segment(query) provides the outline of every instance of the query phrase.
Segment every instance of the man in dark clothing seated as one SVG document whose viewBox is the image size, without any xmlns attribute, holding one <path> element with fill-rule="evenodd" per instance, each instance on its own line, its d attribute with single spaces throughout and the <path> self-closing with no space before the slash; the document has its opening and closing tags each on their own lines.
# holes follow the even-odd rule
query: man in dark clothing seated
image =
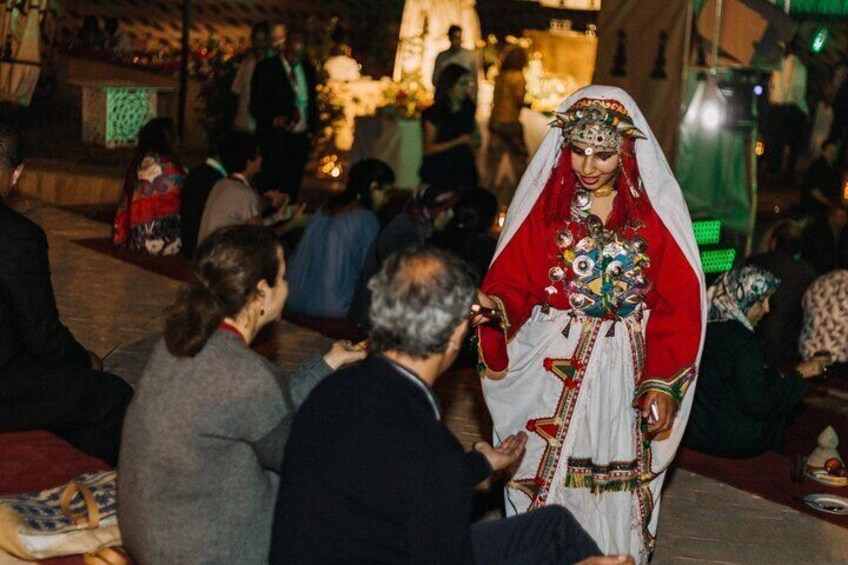
<svg viewBox="0 0 848 565">
<path fill-rule="evenodd" d="M 124 413 L 132 395 L 132 388 L 118 377 L 101 371 L 101 361 L 76 341 L 68 329 L 60 322 L 51 284 L 45 232 L 39 226 L 11 209 L 6 202 L 23 169 L 23 152 L 20 134 L 12 127 L 0 123 L 0 432 L 44 429 L 54 432 L 82 451 L 100 458 L 112 465 L 116 463 Z"/>
<path fill-rule="evenodd" d="M 836 164 L 838 148 L 834 141 L 825 141 L 822 145 L 821 154 L 809 167 L 804 178 L 800 200 L 800 208 L 809 218 L 817 220 L 824 216 L 828 208 L 841 205 L 843 201 L 842 194 L 841 179 Z"/>
<path fill-rule="evenodd" d="M 366 331 L 370 328 L 369 310 L 371 301 L 371 292 L 368 286 L 369 281 L 380 269 L 384 261 L 391 255 L 413 245 L 430 241 L 436 231 L 443 230 L 454 215 L 453 209 L 459 198 L 450 188 L 433 185 L 422 185 L 407 202 L 403 210 L 386 224 L 378 234 L 368 251 L 351 301 L 348 316 Z"/>
<path fill-rule="evenodd" d="M 813 221 L 805 227 L 802 234 L 801 251 L 801 257 L 811 265 L 820 276 L 835 269 L 848 268 L 848 210 L 842 206 L 827 208 L 822 218 Z"/>
<path fill-rule="evenodd" d="M 181 194 L 181 203 L 180 210 L 182 249 L 183 255 L 189 258 L 193 258 L 198 244 L 198 235 L 205 205 L 213 186 L 217 181 L 227 177 L 228 173 L 219 156 L 215 155 L 206 159 L 205 163 L 191 170 L 184 182 Z M 223 142 L 226 146 L 227 139 Z"/>
<path fill-rule="evenodd" d="M 767 252 L 750 256 L 747 263 L 759 266 L 775 275 L 782 282 L 770 299 L 770 311 L 755 328 L 755 334 L 766 362 L 770 366 L 782 369 L 795 364 L 801 360 L 798 351 L 798 340 L 801 333 L 803 317 L 801 302 L 804 293 L 817 275 L 812 267 L 796 257 L 800 251 L 801 229 L 793 220 L 783 220 L 777 224 L 770 235 Z"/>
<path fill-rule="evenodd" d="M 468 266 L 450 253 L 417 244 L 386 259 L 380 272 L 371 280 L 372 356 L 362 363 L 325 380 L 312 393 L 296 415 L 286 449 L 272 536 L 271 563 L 320 565 L 353 563 L 466 564 L 565 564 L 588 558 L 584 563 L 634 563 L 630 557 L 589 558 L 600 553 L 596 544 L 563 507 L 552 506 L 507 519 L 470 525 L 472 490 L 477 483 L 519 461 L 527 439 L 523 432 L 507 438 L 496 448 L 481 440 L 467 453 L 441 421 L 440 405 L 431 387 L 455 359 L 469 327 L 469 316 L 477 288 Z"/>
</svg>

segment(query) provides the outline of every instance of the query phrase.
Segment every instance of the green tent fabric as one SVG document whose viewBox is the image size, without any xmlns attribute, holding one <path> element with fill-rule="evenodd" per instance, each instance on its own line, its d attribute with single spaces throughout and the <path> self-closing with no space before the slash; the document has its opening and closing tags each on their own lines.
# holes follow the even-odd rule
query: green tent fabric
<svg viewBox="0 0 848 565">
<path fill-rule="evenodd" d="M 843 16 L 848 17 L 848 1 L 844 0 L 791 0 L 790 5 L 790 14 L 797 15 Z M 702 7 L 706 4 L 707 0 L 695 0 L 695 13 L 699 13 Z M 782 0 L 778 0 L 770 2 L 782 8 L 784 4 Z"/>
<path fill-rule="evenodd" d="M 746 158 L 745 132 L 723 127 L 711 130 L 703 124 L 701 118 L 705 103 L 708 99 L 715 110 L 722 111 L 724 102 L 697 73 L 690 73 L 686 93 L 687 109 L 680 127 L 675 175 L 682 188 L 691 216 L 696 219 L 719 219 L 725 227 L 740 233 L 750 235 L 753 227 L 751 221 L 751 205 Z"/>
</svg>

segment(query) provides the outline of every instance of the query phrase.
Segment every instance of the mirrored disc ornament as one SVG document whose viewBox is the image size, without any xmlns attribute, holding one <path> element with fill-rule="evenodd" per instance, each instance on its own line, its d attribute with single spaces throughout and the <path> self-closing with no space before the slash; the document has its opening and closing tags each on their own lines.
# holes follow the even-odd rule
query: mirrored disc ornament
<svg viewBox="0 0 848 565">
<path fill-rule="evenodd" d="M 597 243 L 595 239 L 591 237 L 585 237 L 579 241 L 575 247 L 575 250 L 579 252 L 586 252 L 590 251 L 596 247 Z"/>
<path fill-rule="evenodd" d="M 607 275 L 613 278 L 618 278 L 622 275 L 623 271 L 622 264 L 620 261 L 613 261 L 607 266 L 606 273 Z"/>
<path fill-rule="evenodd" d="M 564 249 L 572 246 L 574 242 L 574 237 L 570 230 L 566 229 L 562 229 L 557 232 L 555 238 L 556 245 L 560 248 Z"/>
<path fill-rule="evenodd" d="M 596 238 L 602 238 L 604 233 L 604 228 L 603 223 L 597 215 L 591 214 L 585 219 L 585 224 L 588 232 L 591 237 Z"/>
<path fill-rule="evenodd" d="M 558 282 L 562 280 L 565 276 L 565 272 L 560 266 L 555 266 L 549 270 L 549 277 L 551 281 Z"/>
<path fill-rule="evenodd" d="M 639 236 L 635 236 L 628 242 L 628 246 L 631 250 L 639 253 L 643 253 L 647 251 L 648 245 L 646 241 L 643 237 Z"/>
<path fill-rule="evenodd" d="M 595 263 L 590 257 L 584 256 L 580 256 L 576 258 L 572 264 L 572 267 L 576 275 L 583 277 L 590 275 L 594 269 Z"/>
<path fill-rule="evenodd" d="M 569 302 L 573 308 L 580 309 L 585 308 L 588 304 L 588 299 L 581 294 L 572 294 L 569 298 Z"/>
<path fill-rule="evenodd" d="M 572 199 L 571 208 L 573 212 L 583 213 L 589 210 L 591 203 L 591 196 L 589 192 L 583 189 L 579 189 L 575 191 Z"/>
</svg>

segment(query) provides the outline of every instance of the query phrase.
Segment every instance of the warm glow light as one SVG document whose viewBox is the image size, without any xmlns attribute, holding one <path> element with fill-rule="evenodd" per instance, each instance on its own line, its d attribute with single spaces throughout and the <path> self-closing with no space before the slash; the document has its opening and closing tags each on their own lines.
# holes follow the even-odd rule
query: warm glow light
<svg viewBox="0 0 848 565">
<path fill-rule="evenodd" d="M 498 217 L 498 218 L 497 222 L 499 227 L 502 228 L 504 224 L 506 216 L 506 212 L 501 212 Z"/>
<path fill-rule="evenodd" d="M 713 131 L 717 130 L 721 124 L 722 120 L 722 114 L 721 109 L 718 103 L 711 100 L 706 100 L 701 109 L 701 124 L 705 129 Z"/>
<path fill-rule="evenodd" d="M 848 202 L 848 180 L 845 180 L 843 184 L 843 193 L 842 198 L 843 196 L 843 202 Z"/>
<path fill-rule="evenodd" d="M 318 167 L 318 173 L 319 177 L 336 179 L 342 176 L 344 169 L 338 155 L 333 154 L 331 155 L 326 155 L 320 159 Z"/>
<path fill-rule="evenodd" d="M 755 152 L 756 156 L 760 157 L 764 155 L 765 150 L 765 146 L 764 142 L 761 141 L 757 141 L 755 145 Z"/>
</svg>

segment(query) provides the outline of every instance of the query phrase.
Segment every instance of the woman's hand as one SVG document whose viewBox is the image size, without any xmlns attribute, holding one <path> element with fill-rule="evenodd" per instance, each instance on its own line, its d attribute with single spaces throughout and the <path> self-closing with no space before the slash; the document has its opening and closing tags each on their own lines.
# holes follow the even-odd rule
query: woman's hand
<svg viewBox="0 0 848 565">
<path fill-rule="evenodd" d="M 368 340 L 354 344 L 348 340 L 342 340 L 334 343 L 328 353 L 324 355 L 324 361 L 335 371 L 346 366 L 363 360 L 367 355 Z"/>
<path fill-rule="evenodd" d="M 484 441 L 476 441 L 472 448 L 485 456 L 492 468 L 494 473 L 508 468 L 519 460 L 523 455 L 528 437 L 524 431 L 508 436 L 499 446 L 495 447 Z"/>
<path fill-rule="evenodd" d="M 642 417 L 649 422 L 648 432 L 652 437 L 671 429 L 678 407 L 677 402 L 668 395 L 664 393 L 656 391 L 649 391 L 644 395 L 643 400 Z M 652 416 L 651 409 L 652 404 L 656 404 L 656 419 Z"/>
<path fill-rule="evenodd" d="M 826 367 L 829 364 L 830 358 L 824 355 L 815 355 L 806 359 L 797 365 L 796 369 L 801 376 L 805 379 L 817 377 L 823 374 Z"/>
<path fill-rule="evenodd" d="M 481 306 L 488 309 L 497 310 L 499 307 L 497 303 L 489 296 L 480 290 L 477 291 L 477 303 Z M 482 324 L 490 322 L 492 318 L 483 314 L 476 314 L 471 320 L 471 325 L 475 327 Z M 472 312 L 476 309 L 472 306 Z"/>
</svg>

